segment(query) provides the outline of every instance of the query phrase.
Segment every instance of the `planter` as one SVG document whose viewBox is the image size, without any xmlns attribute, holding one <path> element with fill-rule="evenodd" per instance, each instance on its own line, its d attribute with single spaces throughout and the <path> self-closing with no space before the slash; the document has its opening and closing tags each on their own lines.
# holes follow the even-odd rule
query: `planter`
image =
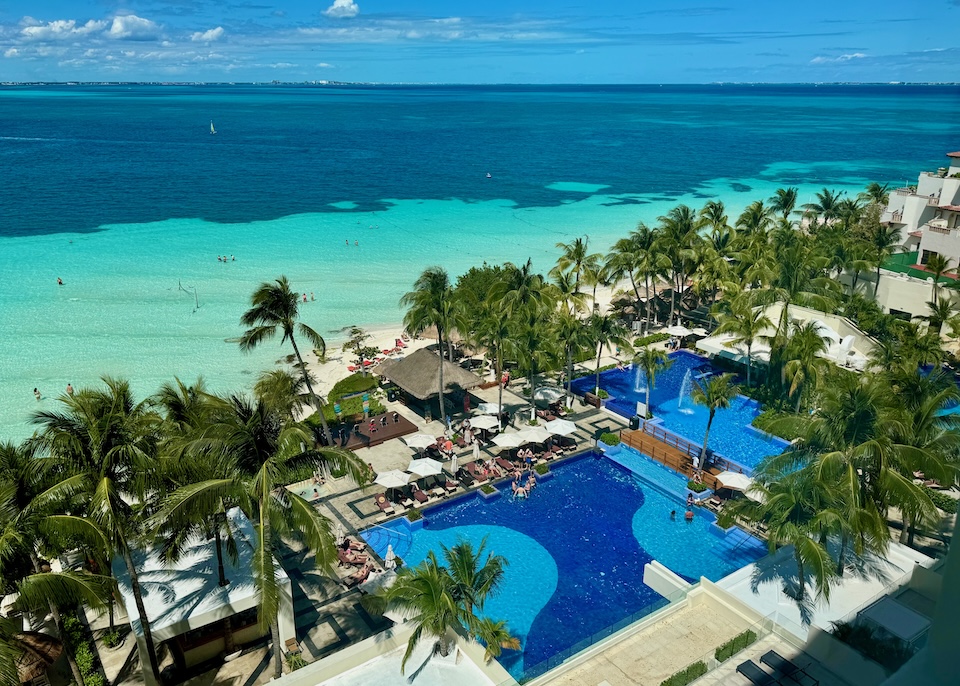
<svg viewBox="0 0 960 686">
<path fill-rule="evenodd" d="M 478 489 L 479 495 L 485 500 L 491 500 L 500 497 L 501 493 L 498 489 L 494 489 L 494 491 L 490 493 L 485 493 L 482 489 Z"/>
<path fill-rule="evenodd" d="M 550 471 L 545 472 L 547 473 L 541 474 L 537 474 L 537 481 L 546 481 L 554 478 L 554 474 Z"/>
<path fill-rule="evenodd" d="M 702 491 L 698 492 L 688 488 L 686 488 L 685 491 L 684 498 L 692 494 L 695 501 L 705 500 L 712 496 L 713 492 L 711 489 L 706 489 Z"/>
<path fill-rule="evenodd" d="M 597 445 L 605 454 L 613 456 L 619 454 L 622 450 L 622 445 L 620 444 L 612 446 L 606 444 L 602 441 L 598 439 Z"/>
<path fill-rule="evenodd" d="M 412 522 L 403 515 L 402 519 L 408 531 L 412 532 L 417 531 L 423 528 L 425 523 L 425 519 L 421 517 L 421 519 Z"/>
</svg>

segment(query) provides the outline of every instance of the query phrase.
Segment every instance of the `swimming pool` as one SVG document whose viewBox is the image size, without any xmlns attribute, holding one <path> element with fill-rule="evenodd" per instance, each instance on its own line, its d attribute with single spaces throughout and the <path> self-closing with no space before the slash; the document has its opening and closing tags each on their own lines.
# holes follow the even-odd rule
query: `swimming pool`
<svg viewBox="0 0 960 686">
<path fill-rule="evenodd" d="M 528 500 L 513 500 L 508 484 L 500 485 L 501 496 L 487 501 L 475 493 L 427 510 L 423 528 L 412 528 L 402 519 L 369 529 L 361 535 L 383 557 L 389 543 L 407 564 L 419 564 L 429 551 L 465 538 L 476 546 L 486 536 L 488 548 L 509 561 L 501 594 L 488 601 L 483 614 L 507 621 L 513 633 L 521 639 L 522 651 L 505 651 L 499 661 L 517 680 L 533 678 L 603 637 L 666 604 L 666 600 L 643 583 L 643 566 L 654 559 L 690 581 L 698 580 L 701 575 L 715 581 L 766 554 L 765 545 L 736 529 L 727 534 L 715 526 L 712 514 L 698 511 L 692 522 L 683 521 L 683 478 L 624 448 L 616 460 L 588 455 L 553 466 L 553 478 L 541 482 Z M 670 519 L 671 509 L 679 512 L 677 519 Z M 662 473 L 645 471 L 651 466 Z"/>
<path fill-rule="evenodd" d="M 650 409 L 664 427 L 698 445 L 702 445 L 709 414 L 706 408 L 696 405 L 686 396 L 681 399 L 681 390 L 688 371 L 692 380 L 715 372 L 712 366 L 700 356 L 682 350 L 670 354 L 673 363 L 670 368 L 657 374 Z M 764 457 L 781 453 L 789 446 L 789 442 L 768 435 L 752 427 L 751 422 L 760 412 L 759 403 L 744 396 L 739 396 L 728 409 L 718 411 L 711 427 L 709 446 L 715 453 L 752 470 Z M 606 407 L 622 416 L 630 417 L 636 414 L 636 402 L 645 400 L 645 385 L 642 372 L 634 367 L 623 370 L 612 369 L 601 373 L 600 386 L 610 394 Z M 593 390 L 596 377 L 592 375 L 574 380 L 571 385 L 579 393 Z"/>
</svg>

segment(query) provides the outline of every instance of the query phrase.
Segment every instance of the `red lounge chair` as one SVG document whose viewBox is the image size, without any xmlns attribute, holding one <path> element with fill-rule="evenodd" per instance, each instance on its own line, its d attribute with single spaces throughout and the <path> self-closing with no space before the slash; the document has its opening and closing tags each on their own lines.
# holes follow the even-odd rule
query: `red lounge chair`
<svg viewBox="0 0 960 686">
<path fill-rule="evenodd" d="M 386 514 L 390 514 L 394 512 L 393 504 L 387 499 L 386 494 L 380 493 L 375 496 L 375 501 L 377 505 L 382 512 Z"/>
<path fill-rule="evenodd" d="M 355 365 L 348 365 L 347 369 L 351 372 L 355 372 L 358 371 L 359 367 Z"/>
<path fill-rule="evenodd" d="M 423 491 L 418 488 L 413 488 L 411 494 L 418 503 L 423 504 L 429 500 L 429 496 Z"/>
<path fill-rule="evenodd" d="M 446 493 L 451 493 L 459 488 L 459 483 L 456 481 L 452 481 L 446 478 L 443 483 L 443 488 L 448 492 Z"/>
<path fill-rule="evenodd" d="M 474 480 L 475 482 L 480 483 L 487 481 L 488 479 L 478 468 L 475 462 L 470 461 L 464 466 L 467 471 Z"/>
<path fill-rule="evenodd" d="M 516 465 L 508 460 L 501 457 L 496 457 L 496 464 L 503 470 L 507 472 L 513 471 L 516 467 Z"/>
<path fill-rule="evenodd" d="M 396 348 L 399 349 L 406 348 L 407 346 L 402 339 L 398 338 L 395 341 Z"/>
</svg>

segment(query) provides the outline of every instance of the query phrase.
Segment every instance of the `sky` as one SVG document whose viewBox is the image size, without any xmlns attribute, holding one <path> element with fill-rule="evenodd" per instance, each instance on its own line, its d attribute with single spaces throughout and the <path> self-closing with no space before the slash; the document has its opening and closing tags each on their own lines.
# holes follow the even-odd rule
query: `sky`
<svg viewBox="0 0 960 686">
<path fill-rule="evenodd" d="M 960 81 L 960 0 L 807 0 L 798 3 L 779 0 L 491 0 L 165 0 L 0 0 L 0 81 L 290 81 L 323 80 L 394 83 L 652 83 L 887 81 Z"/>
</svg>

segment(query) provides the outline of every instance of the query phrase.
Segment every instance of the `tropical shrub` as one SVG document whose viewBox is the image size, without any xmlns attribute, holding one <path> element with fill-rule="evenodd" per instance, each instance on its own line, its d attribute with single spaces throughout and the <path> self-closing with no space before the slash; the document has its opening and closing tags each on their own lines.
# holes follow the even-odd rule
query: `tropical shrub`
<svg viewBox="0 0 960 686">
<path fill-rule="evenodd" d="M 546 464 L 536 464 L 534 470 L 540 475 L 546 475 L 549 471 L 549 466 Z"/>
<path fill-rule="evenodd" d="M 704 483 L 691 480 L 687 484 L 687 488 L 697 493 L 701 493 L 709 489 Z"/>
<path fill-rule="evenodd" d="M 927 494 L 938 508 L 947 514 L 955 514 L 958 509 L 958 501 L 944 493 L 933 489 L 929 488 L 926 490 Z"/>
<path fill-rule="evenodd" d="M 600 399 L 605 399 L 609 398 L 609 394 L 606 390 L 602 389 L 599 389 L 596 394 Z"/>
<path fill-rule="evenodd" d="M 723 662 L 750 645 L 754 643 L 757 639 L 757 635 L 751 630 L 747 630 L 724 643 L 715 650 L 715 659 L 719 662 Z"/>
<path fill-rule="evenodd" d="M 308 663 L 302 655 L 298 653 L 287 653 L 285 659 L 288 667 L 291 671 L 295 671 L 308 665 Z"/>
<path fill-rule="evenodd" d="M 364 376 L 357 372 L 337 382 L 333 387 L 328 395 L 328 402 L 332 403 L 346 395 L 371 391 L 378 387 L 378 378 L 372 375 Z"/>
<path fill-rule="evenodd" d="M 863 655 L 884 667 L 891 672 L 900 668 L 913 654 L 914 650 L 905 642 L 876 630 L 869 626 L 848 622 L 834 622 L 832 632 L 835 638 L 855 649 Z"/>
<path fill-rule="evenodd" d="M 423 515 L 422 511 L 417 508 L 413 508 L 406 513 L 407 519 L 412 522 L 422 519 Z"/>
<path fill-rule="evenodd" d="M 707 673 L 708 670 L 706 665 L 702 660 L 694 663 L 674 674 L 662 682 L 660 686 L 685 686 Z"/>
<path fill-rule="evenodd" d="M 634 342 L 634 348 L 643 347 L 647 345 L 666 341 L 670 339 L 670 335 L 665 333 L 657 333 L 646 336 L 637 338 Z"/>
<path fill-rule="evenodd" d="M 115 629 L 103 634 L 102 639 L 105 645 L 109 648 L 114 648 L 120 645 L 124 641 L 119 630 Z"/>
<path fill-rule="evenodd" d="M 104 678 L 102 674 L 98 672 L 94 672 L 83 675 L 85 686 L 105 686 L 105 682 Z"/>
<path fill-rule="evenodd" d="M 600 437 L 600 441 L 609 446 L 619 445 L 621 441 L 619 434 L 610 432 L 605 432 Z"/>
<path fill-rule="evenodd" d="M 796 414 L 769 409 L 764 409 L 759 415 L 752 420 L 751 425 L 760 430 L 789 441 L 799 438 L 802 433 L 802 424 L 796 420 Z"/>
<path fill-rule="evenodd" d="M 485 494 L 493 494 L 497 489 L 490 484 L 485 482 L 479 489 Z"/>
</svg>

